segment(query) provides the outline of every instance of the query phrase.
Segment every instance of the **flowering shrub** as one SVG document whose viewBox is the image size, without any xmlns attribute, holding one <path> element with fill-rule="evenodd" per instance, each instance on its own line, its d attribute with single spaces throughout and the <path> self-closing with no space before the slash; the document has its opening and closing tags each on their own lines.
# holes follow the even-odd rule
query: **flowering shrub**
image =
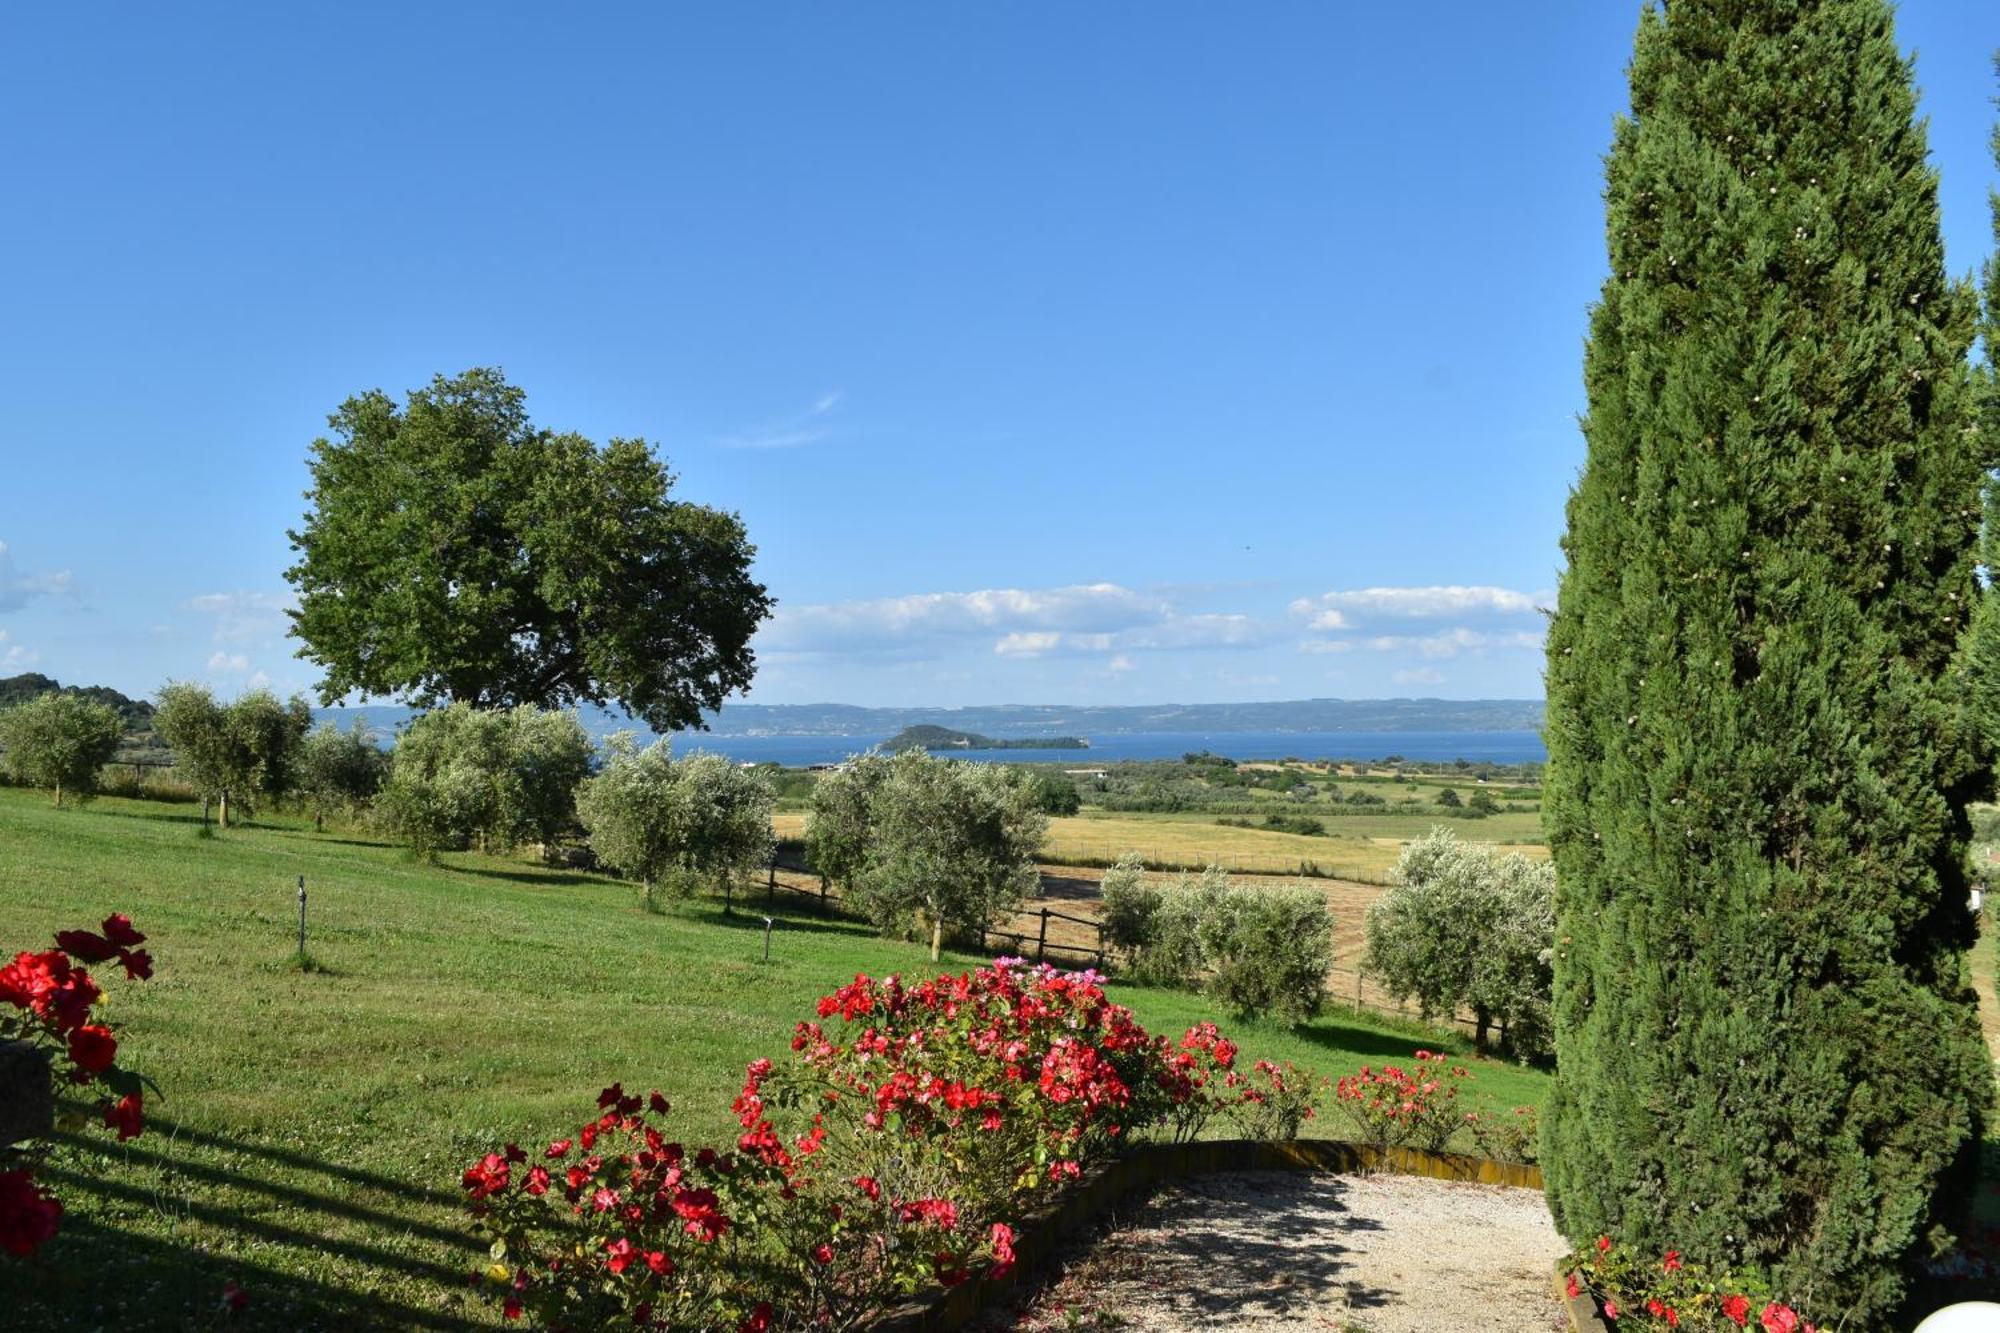
<svg viewBox="0 0 2000 1333">
<path fill-rule="evenodd" d="M 1607 1318 L 1624 1327 L 1723 1332 L 1753 1328 L 1762 1333 L 1819 1333 L 1815 1326 L 1787 1305 L 1774 1299 L 1765 1284 L 1743 1275 L 1713 1271 L 1686 1261 L 1677 1249 L 1655 1258 L 1603 1238 L 1568 1257 L 1567 1293 L 1573 1298 L 1587 1293 L 1601 1306 Z"/>
<path fill-rule="evenodd" d="M 1516 1106 L 1510 1114 L 1470 1112 L 1464 1118 L 1478 1156 L 1506 1162 L 1535 1163 L 1538 1159 L 1539 1134 L 1538 1113 L 1533 1105 Z"/>
<path fill-rule="evenodd" d="M 1295 1068 L 1289 1061 L 1280 1066 L 1266 1060 L 1258 1060 L 1247 1074 L 1231 1074 L 1228 1085 L 1240 1091 L 1230 1111 L 1248 1138 L 1264 1140 L 1296 1139 L 1306 1120 L 1312 1119 L 1332 1084 L 1328 1078 Z"/>
<path fill-rule="evenodd" d="M 146 939 L 123 914 L 114 914 L 103 921 L 100 932 L 68 929 L 55 935 L 56 947 L 37 953 L 21 952 L 0 971 L 0 1041 L 23 1041 L 47 1051 L 59 1084 L 76 1088 L 99 1087 L 98 1109 L 104 1124 L 123 1141 L 140 1135 L 143 1127 L 143 1095 L 141 1078 L 116 1064 L 118 1041 L 109 1027 L 91 1019 L 103 992 L 82 964 L 118 962 L 131 980 L 149 979 L 153 961 L 141 946 Z M 36 1184 L 29 1161 L 34 1149 L 0 1144 L 0 1249 L 21 1258 L 31 1254 L 56 1233 L 62 1211 L 60 1201 Z"/>
<path fill-rule="evenodd" d="M 1392 1064 L 1378 1069 L 1365 1065 L 1359 1073 L 1338 1080 L 1335 1105 L 1350 1119 L 1362 1140 L 1393 1146 L 1411 1146 L 1428 1151 L 1442 1151 L 1459 1130 L 1464 1120 L 1457 1108 L 1459 1084 L 1471 1075 L 1465 1067 L 1451 1063 L 1444 1054 L 1416 1050 L 1417 1067 L 1411 1071 Z"/>
<path fill-rule="evenodd" d="M 1001 1273 L 1014 1262 L 1015 1220 L 1143 1129 L 1159 1127 L 1183 1139 L 1237 1100 L 1236 1047 L 1207 1023 L 1176 1040 L 1153 1036 L 1104 995 L 1100 977 L 1003 960 L 976 972 L 915 982 L 861 976 L 818 1001 L 815 1019 L 797 1025 L 788 1066 L 753 1061 L 733 1107 L 742 1130 L 733 1147 L 695 1149 L 668 1140 L 657 1125 L 669 1108 L 658 1092 L 642 1100 L 613 1085 L 578 1132 L 531 1153 L 513 1145 L 487 1155 L 462 1177 L 478 1227 L 493 1240 L 490 1271 L 506 1314 L 557 1327 L 848 1329 L 863 1323 L 899 1297 L 935 1281 L 954 1285 L 986 1265 Z M 1245 1087 L 1289 1107 L 1313 1081 L 1288 1069 L 1259 1074 Z"/>
</svg>

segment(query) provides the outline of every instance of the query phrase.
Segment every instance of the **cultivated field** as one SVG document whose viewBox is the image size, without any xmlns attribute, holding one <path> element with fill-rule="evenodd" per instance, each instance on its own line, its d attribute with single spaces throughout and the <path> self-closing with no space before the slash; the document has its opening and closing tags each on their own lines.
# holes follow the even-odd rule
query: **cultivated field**
<svg viewBox="0 0 2000 1333">
<path fill-rule="evenodd" d="M 98 1131 L 65 1136 L 47 1173 L 68 1204 L 64 1233 L 34 1265 L 0 1265 L 0 1323 L 20 1328 L 116 1327 L 139 1311 L 197 1328 L 211 1325 L 224 1281 L 241 1283 L 252 1301 L 233 1327 L 462 1327 L 488 1318 L 466 1300 L 465 1276 L 485 1255 L 460 1226 L 457 1179 L 467 1160 L 507 1139 L 530 1141 L 573 1127 L 604 1083 L 665 1089 L 689 1141 L 717 1140 L 733 1130 L 727 1108 L 748 1059 L 780 1055 L 816 995 L 857 971 L 927 970 L 923 952 L 811 914 L 795 895 L 777 895 L 771 963 L 760 963 L 763 896 L 753 889 L 733 921 L 711 900 L 678 904 L 658 917 L 638 912 L 631 887 L 600 877 L 468 854 L 425 867 L 368 833 L 328 832 L 287 819 L 198 840 L 194 808 L 112 799 L 57 812 L 34 792 L 0 789 L 0 944 L 37 947 L 55 931 L 124 910 L 148 934 L 158 973 L 150 983 L 111 982 L 111 1010 L 131 1063 L 161 1084 L 148 1135 L 122 1148 Z M 1167 1031 L 1213 1016 L 1241 1038 L 1247 1055 L 1293 1060 L 1336 1074 L 1442 1042 L 1399 1024 L 1332 1013 L 1297 1032 L 1231 1023 L 1188 994 L 1119 987 L 1147 1025 Z M 1544 1074 L 1481 1060 L 1478 1089 L 1497 1107 L 1538 1100 Z M 296 876 L 306 875 L 313 971 L 293 966 Z"/>
</svg>

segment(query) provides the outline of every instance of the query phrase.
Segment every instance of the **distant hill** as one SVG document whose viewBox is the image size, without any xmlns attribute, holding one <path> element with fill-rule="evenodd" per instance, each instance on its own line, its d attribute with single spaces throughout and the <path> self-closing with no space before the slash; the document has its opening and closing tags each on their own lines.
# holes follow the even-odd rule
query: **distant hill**
<svg viewBox="0 0 2000 1333">
<path fill-rule="evenodd" d="M 58 692 L 77 696 L 110 705 L 121 716 L 128 732 L 151 733 L 154 707 L 150 702 L 131 698 L 112 688 L 103 686 L 63 686 L 57 680 L 39 673 L 26 673 L 0 679 L 0 708 L 11 707 L 45 694 Z"/>
<path fill-rule="evenodd" d="M 939 750 L 1088 749 L 1088 740 L 1070 736 L 1002 739 L 926 724 L 920 724 L 906 728 L 882 744 L 890 753 L 911 749 Z"/>
<path fill-rule="evenodd" d="M 875 708 L 838 704 L 774 705 L 733 703 L 703 716 L 713 736 L 821 736 L 862 739 L 893 735 L 910 727 L 929 726 L 1004 741 L 1056 736 L 1083 737 L 1161 733 L 1267 733 L 1500 732 L 1541 730 L 1544 709 L 1541 700 L 1322 699 L 1257 703 L 1118 706 L 989 705 L 954 708 Z M 379 736 L 392 737 L 417 711 L 401 705 L 371 704 L 315 709 L 315 716 L 343 727 L 364 717 Z M 615 712 L 587 707 L 579 710 L 586 729 L 600 736 L 625 728 L 646 733 L 645 725 Z"/>
<path fill-rule="evenodd" d="M 1196 732 L 1216 733 L 1269 732 L 1333 733 L 1539 731 L 1544 713 L 1542 700 L 1316 699 L 1280 702 L 1133 706 L 993 705 L 958 708 L 871 708 L 834 704 L 796 705 L 729 704 L 704 718 L 717 736 L 765 735 L 867 737 L 925 725 L 1002 739 L 1057 735 L 1090 736 Z"/>
</svg>

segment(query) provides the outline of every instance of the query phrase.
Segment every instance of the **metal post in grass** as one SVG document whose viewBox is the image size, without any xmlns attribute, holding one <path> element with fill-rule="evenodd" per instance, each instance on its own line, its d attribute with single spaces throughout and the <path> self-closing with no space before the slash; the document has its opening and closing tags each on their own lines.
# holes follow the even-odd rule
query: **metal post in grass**
<svg viewBox="0 0 2000 1333">
<path fill-rule="evenodd" d="M 764 923 L 763 962 L 767 964 L 770 960 L 771 937 L 774 924 L 774 918 L 766 915 L 763 919 Z"/>
<path fill-rule="evenodd" d="M 298 936 L 298 953 L 302 959 L 306 953 L 307 893 L 304 876 L 300 875 L 297 880 L 297 901 L 299 917 Z"/>
</svg>

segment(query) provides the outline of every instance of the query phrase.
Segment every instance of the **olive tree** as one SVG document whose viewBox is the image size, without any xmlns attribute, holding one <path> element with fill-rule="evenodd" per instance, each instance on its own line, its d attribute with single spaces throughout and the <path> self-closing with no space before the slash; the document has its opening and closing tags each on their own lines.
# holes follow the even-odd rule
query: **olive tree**
<svg viewBox="0 0 2000 1333">
<path fill-rule="evenodd" d="M 160 690 L 153 728 L 174 752 L 176 768 L 202 793 L 219 797 L 219 823 L 228 828 L 232 804 L 247 812 L 254 800 L 281 800 L 295 790 L 300 745 L 311 725 L 310 708 L 298 695 L 283 704 L 269 690 L 253 690 L 226 704 L 220 703 L 206 686 L 188 682 L 171 682 Z"/>
<path fill-rule="evenodd" d="M 939 956 L 945 929 L 982 927 L 1017 907 L 1039 881 L 1035 857 L 1048 825 L 1032 787 L 1011 772 L 994 765 L 936 759 L 917 749 L 891 757 L 868 802 L 870 831 L 866 859 L 856 884 L 856 905 L 885 931 L 902 932 L 917 924 L 928 930 L 933 961 Z"/>
<path fill-rule="evenodd" d="M 1553 867 L 1518 854 L 1498 855 L 1490 847 L 1462 842 L 1449 830 L 1438 828 L 1406 845 L 1386 894 L 1366 913 L 1367 969 L 1398 1000 L 1414 1000 L 1426 1020 L 1452 1014 L 1464 1007 L 1474 1014 L 1478 1044 L 1485 1046 L 1494 1023 L 1500 1026 L 1504 1043 L 1523 1055 L 1546 1051 L 1554 924 Z"/>
<path fill-rule="evenodd" d="M 873 827 L 871 817 L 874 795 L 888 771 L 888 760 L 878 749 L 851 757 L 836 770 L 822 777 L 812 790 L 806 840 L 808 862 L 818 873 L 840 884 L 844 893 L 851 894 L 867 862 Z"/>
<path fill-rule="evenodd" d="M 528 840 L 552 841 L 575 820 L 575 791 L 589 771 L 593 751 L 589 737 L 573 714 L 526 706 L 490 712 L 457 703 L 419 715 L 398 738 L 376 805 L 383 822 L 409 840 L 416 853 L 431 858 L 440 850 L 471 845 L 509 847 Z"/>
<path fill-rule="evenodd" d="M 355 809 L 367 803 L 378 791 L 388 767 L 389 754 L 381 749 L 365 720 L 358 720 L 345 731 L 323 722 L 303 739 L 298 754 L 296 793 L 314 813 L 316 831 L 323 828 L 328 810 Z"/>
<path fill-rule="evenodd" d="M 639 749 L 631 732 L 611 737 L 604 766 L 579 792 L 576 808 L 599 860 L 640 881 L 646 909 L 656 908 L 656 886 L 664 882 L 685 893 L 701 877 L 711 877 L 720 887 L 762 864 L 770 856 L 772 793 L 764 777 L 713 754 L 697 753 L 676 762 L 665 739 Z"/>
<path fill-rule="evenodd" d="M 109 705 L 66 693 L 52 691 L 0 712 L 0 758 L 18 781 L 52 790 L 55 806 L 60 807 L 66 792 L 85 802 L 96 792 L 99 771 L 115 752 L 124 731 L 121 717 Z"/>
</svg>

